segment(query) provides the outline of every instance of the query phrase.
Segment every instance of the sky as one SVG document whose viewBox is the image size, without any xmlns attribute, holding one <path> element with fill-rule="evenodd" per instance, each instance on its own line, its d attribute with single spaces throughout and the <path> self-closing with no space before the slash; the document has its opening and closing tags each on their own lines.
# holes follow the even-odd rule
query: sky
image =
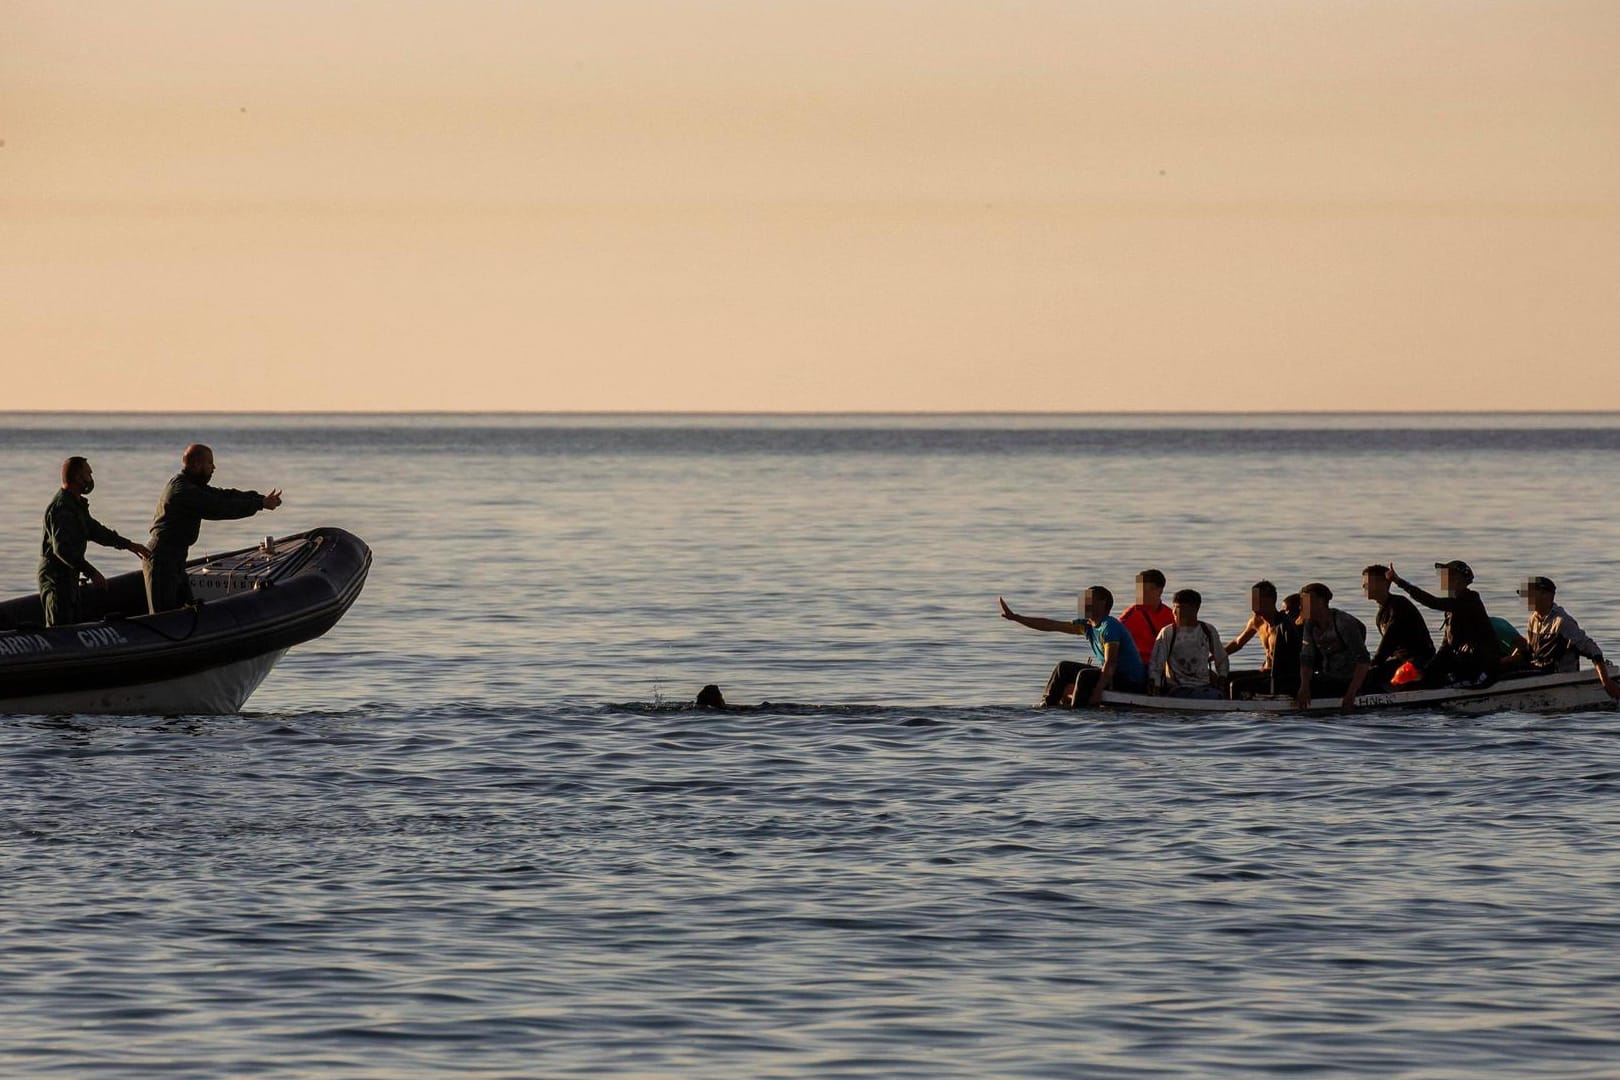
<svg viewBox="0 0 1620 1080">
<path fill-rule="evenodd" d="M 0 410 L 1051 411 L 1620 409 L 1620 2 L 1472 0 L 387 0 L 0 0 Z"/>
</svg>

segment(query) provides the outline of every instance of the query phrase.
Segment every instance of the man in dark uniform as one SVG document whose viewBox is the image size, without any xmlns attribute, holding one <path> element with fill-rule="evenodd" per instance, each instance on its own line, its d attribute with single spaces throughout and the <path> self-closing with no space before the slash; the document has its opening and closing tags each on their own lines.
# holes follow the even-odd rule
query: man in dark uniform
<svg viewBox="0 0 1620 1080">
<path fill-rule="evenodd" d="M 105 587 L 105 577 L 84 557 L 89 542 L 135 553 L 143 559 L 151 558 L 148 549 L 123 537 L 95 520 L 89 511 L 87 496 L 94 488 L 93 470 L 85 458 L 76 456 L 63 461 L 61 486 L 45 512 L 41 556 L 37 576 L 46 626 L 66 625 L 78 622 L 81 611 L 80 575 L 87 577 L 95 588 Z"/>
<path fill-rule="evenodd" d="M 262 495 L 258 492 L 213 488 L 209 483 L 215 470 L 212 450 L 203 444 L 192 444 L 183 452 L 183 470 L 168 482 L 159 500 L 150 532 L 151 555 L 144 569 L 149 609 L 154 613 L 182 607 L 193 600 L 185 568 L 190 546 L 198 540 L 201 521 L 247 518 L 262 510 L 275 510 L 282 502 L 279 488 Z"/>
</svg>

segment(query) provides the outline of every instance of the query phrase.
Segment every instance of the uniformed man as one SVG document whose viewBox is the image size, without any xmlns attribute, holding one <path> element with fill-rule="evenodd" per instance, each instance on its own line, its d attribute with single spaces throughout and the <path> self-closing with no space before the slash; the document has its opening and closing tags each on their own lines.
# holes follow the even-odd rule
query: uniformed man
<svg viewBox="0 0 1620 1080">
<path fill-rule="evenodd" d="M 182 471 L 169 481 L 159 499 L 150 532 L 151 555 L 144 569 L 149 609 L 154 613 L 183 607 L 193 599 L 185 568 L 190 546 L 198 540 L 201 521 L 247 518 L 262 510 L 275 510 L 282 502 L 279 488 L 265 494 L 209 486 L 216 467 L 210 447 L 195 443 L 184 450 Z"/>
<path fill-rule="evenodd" d="M 78 622 L 81 614 L 81 574 L 97 589 L 106 586 L 105 578 L 85 557 L 88 542 L 135 553 L 143 559 L 151 558 L 148 548 L 127 539 L 99 522 L 90 514 L 87 497 L 94 488 L 93 470 L 85 457 L 75 456 L 63 461 L 61 486 L 45 512 L 41 556 L 37 575 L 46 626 L 66 625 Z"/>
</svg>

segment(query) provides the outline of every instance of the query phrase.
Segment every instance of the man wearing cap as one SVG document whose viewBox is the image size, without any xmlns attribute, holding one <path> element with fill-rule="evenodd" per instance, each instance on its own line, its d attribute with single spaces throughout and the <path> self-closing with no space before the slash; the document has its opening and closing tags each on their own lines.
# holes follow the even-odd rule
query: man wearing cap
<svg viewBox="0 0 1620 1080">
<path fill-rule="evenodd" d="M 1620 682 L 1610 672 L 1600 649 L 1561 606 L 1555 603 L 1556 585 L 1547 577 L 1528 578 L 1517 594 L 1526 598 L 1529 617 L 1525 644 L 1507 662 L 1514 664 L 1523 664 L 1529 673 L 1545 674 L 1579 671 L 1579 658 L 1583 655 L 1593 662 L 1600 682 L 1611 698 L 1620 699 Z"/>
<path fill-rule="evenodd" d="M 1480 596 L 1470 588 L 1475 576 L 1467 563 L 1459 560 L 1435 564 L 1444 596 L 1430 594 L 1399 576 L 1391 563 L 1386 573 L 1387 579 L 1402 588 L 1419 604 L 1445 613 L 1441 645 L 1429 663 L 1423 666 L 1423 687 L 1461 686 L 1476 687 L 1488 685 L 1500 674 L 1500 652 L 1496 633 Z"/>
<path fill-rule="evenodd" d="M 62 464 L 61 486 L 46 510 L 40 559 L 37 576 L 46 627 L 76 623 L 81 613 L 80 576 L 87 577 L 95 588 L 103 588 L 106 583 L 105 577 L 86 559 L 86 549 L 89 542 L 134 553 L 144 560 L 151 556 L 147 548 L 125 538 L 99 522 L 91 515 L 87 497 L 95 488 L 93 471 L 87 459 L 75 455 Z"/>
</svg>

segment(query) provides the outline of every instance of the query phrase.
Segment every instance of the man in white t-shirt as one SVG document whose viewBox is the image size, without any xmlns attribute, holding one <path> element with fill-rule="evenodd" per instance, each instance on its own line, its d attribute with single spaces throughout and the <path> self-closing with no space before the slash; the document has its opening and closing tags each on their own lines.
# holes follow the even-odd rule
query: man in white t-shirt
<svg viewBox="0 0 1620 1080">
<path fill-rule="evenodd" d="M 1199 619 L 1201 596 L 1196 590 L 1182 589 L 1173 595 L 1174 621 L 1160 631 L 1155 641 L 1148 667 L 1149 682 L 1155 691 L 1168 696 L 1219 700 L 1225 696 L 1224 684 L 1229 672 L 1229 662 L 1218 632 L 1212 625 Z"/>
</svg>

